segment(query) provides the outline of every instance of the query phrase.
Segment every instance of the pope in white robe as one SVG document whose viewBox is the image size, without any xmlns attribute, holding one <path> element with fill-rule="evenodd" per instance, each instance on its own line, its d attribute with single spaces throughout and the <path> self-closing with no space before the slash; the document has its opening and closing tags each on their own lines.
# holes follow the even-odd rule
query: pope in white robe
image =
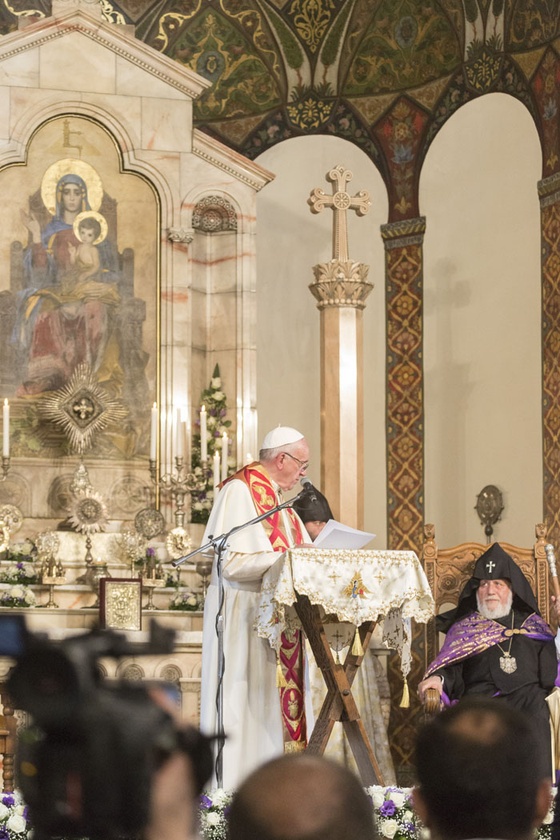
<svg viewBox="0 0 560 840">
<path fill-rule="evenodd" d="M 240 530 L 229 537 L 222 558 L 222 605 L 217 565 L 217 550 L 205 603 L 203 632 L 200 730 L 209 735 L 217 734 L 219 727 L 218 709 L 221 704 L 225 740 L 213 782 L 226 789 L 236 789 L 245 776 L 263 762 L 286 751 L 305 748 L 305 717 L 302 708 L 298 716 L 294 713 L 293 692 L 283 700 L 279 686 L 277 655 L 267 640 L 258 637 L 255 627 L 263 574 L 276 562 L 280 562 L 286 549 L 302 543 L 307 532 L 292 508 L 282 510 L 263 521 Z M 291 491 L 308 467 L 309 447 L 303 435 L 291 427 L 277 427 L 265 437 L 257 463 L 250 465 L 225 482 L 217 494 L 204 535 L 204 544 L 253 519 L 282 501 L 282 491 Z M 224 624 L 221 639 L 223 657 L 220 665 L 220 635 L 217 631 L 218 616 Z"/>
</svg>

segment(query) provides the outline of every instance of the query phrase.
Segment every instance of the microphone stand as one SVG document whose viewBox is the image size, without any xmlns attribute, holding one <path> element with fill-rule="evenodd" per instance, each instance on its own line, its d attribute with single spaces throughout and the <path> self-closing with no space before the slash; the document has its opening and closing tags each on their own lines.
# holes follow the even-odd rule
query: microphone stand
<svg viewBox="0 0 560 840">
<path fill-rule="evenodd" d="M 217 672 L 218 684 L 216 701 L 217 717 L 217 731 L 216 735 L 217 749 L 215 767 L 216 780 L 218 787 L 222 788 L 223 776 L 223 749 L 226 736 L 223 723 L 223 678 L 225 670 L 225 663 L 223 643 L 223 614 L 224 592 L 222 569 L 222 559 L 227 547 L 229 538 L 234 534 L 269 517 L 277 512 L 290 507 L 303 496 L 309 493 L 308 489 L 304 487 L 295 497 L 279 504 L 267 511 L 246 522 L 236 526 L 217 537 L 209 536 L 207 543 L 186 555 L 171 561 L 171 565 L 176 568 L 198 554 L 213 548 L 215 555 L 218 586 L 218 610 L 216 617 L 215 625 L 218 644 L 218 657 Z"/>
</svg>

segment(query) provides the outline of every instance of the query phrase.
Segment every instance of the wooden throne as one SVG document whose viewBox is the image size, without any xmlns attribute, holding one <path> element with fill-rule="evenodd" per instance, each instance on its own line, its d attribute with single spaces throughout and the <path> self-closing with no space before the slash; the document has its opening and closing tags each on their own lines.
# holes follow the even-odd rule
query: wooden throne
<svg viewBox="0 0 560 840">
<path fill-rule="evenodd" d="M 425 524 L 424 529 L 424 542 L 422 556 L 423 566 L 434 597 L 436 615 L 456 605 L 461 591 L 473 571 L 477 558 L 489 548 L 488 544 L 468 542 L 449 548 L 440 549 L 436 542 L 434 524 Z M 535 526 L 535 542 L 531 548 L 522 548 L 500 540 L 500 544 L 519 566 L 529 581 L 535 594 L 539 610 L 545 620 L 549 622 L 550 590 L 549 568 L 545 550 L 547 529 L 544 524 L 540 523 Z M 436 629 L 435 619 L 431 619 L 427 626 L 426 667 L 436 656 L 440 647 L 439 635 Z"/>
</svg>

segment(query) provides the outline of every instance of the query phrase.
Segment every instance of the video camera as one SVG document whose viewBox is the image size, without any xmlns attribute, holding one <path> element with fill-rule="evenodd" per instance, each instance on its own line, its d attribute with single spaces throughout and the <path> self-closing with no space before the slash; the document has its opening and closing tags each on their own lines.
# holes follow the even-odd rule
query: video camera
<svg viewBox="0 0 560 840">
<path fill-rule="evenodd" d="M 167 757 L 180 749 L 190 757 L 199 794 L 210 776 L 212 768 L 211 741 L 193 728 L 182 729 L 158 701 L 155 692 L 170 690 L 176 692 L 176 687 L 164 682 L 113 680 L 105 679 L 97 661 L 101 658 L 171 653 L 174 646 L 174 632 L 152 621 L 149 641 L 140 647 L 129 643 L 125 635 L 111 630 L 94 630 L 56 643 L 45 636 L 28 632 L 23 615 L 0 616 L 0 655 L 16 658 L 7 682 L 7 688 L 14 707 L 30 714 L 31 724 L 19 734 L 16 756 L 16 782 L 29 808 L 35 838 L 65 837 L 118 838 L 136 837 L 148 823 L 152 776 Z"/>
</svg>

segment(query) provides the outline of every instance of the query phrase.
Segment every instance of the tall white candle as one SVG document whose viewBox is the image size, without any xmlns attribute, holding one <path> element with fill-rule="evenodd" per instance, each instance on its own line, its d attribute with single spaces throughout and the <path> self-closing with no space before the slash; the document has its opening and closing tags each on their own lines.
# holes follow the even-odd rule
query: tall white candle
<svg viewBox="0 0 560 840">
<path fill-rule="evenodd" d="M 176 458 L 182 459 L 184 455 L 184 424 L 181 418 L 181 411 L 178 407 L 175 412 L 175 450 L 174 454 Z"/>
<path fill-rule="evenodd" d="M 201 458 L 202 462 L 206 462 L 208 458 L 207 443 L 207 417 L 206 408 L 204 404 L 202 404 L 200 412 L 200 428 L 201 450 Z"/>
<path fill-rule="evenodd" d="M 215 493 L 220 480 L 220 453 L 216 450 L 213 457 L 213 488 Z"/>
<path fill-rule="evenodd" d="M 154 401 L 151 411 L 151 425 L 150 448 L 150 460 L 155 462 L 157 457 L 157 441 L 158 419 L 158 412 L 157 405 Z"/>
<path fill-rule="evenodd" d="M 10 411 L 8 399 L 4 399 L 3 412 L 3 457 L 8 458 L 10 451 Z"/>
<path fill-rule="evenodd" d="M 227 478 L 228 464 L 228 446 L 229 440 L 225 431 L 222 436 L 222 445 L 221 468 L 221 477 L 222 481 Z"/>
</svg>

